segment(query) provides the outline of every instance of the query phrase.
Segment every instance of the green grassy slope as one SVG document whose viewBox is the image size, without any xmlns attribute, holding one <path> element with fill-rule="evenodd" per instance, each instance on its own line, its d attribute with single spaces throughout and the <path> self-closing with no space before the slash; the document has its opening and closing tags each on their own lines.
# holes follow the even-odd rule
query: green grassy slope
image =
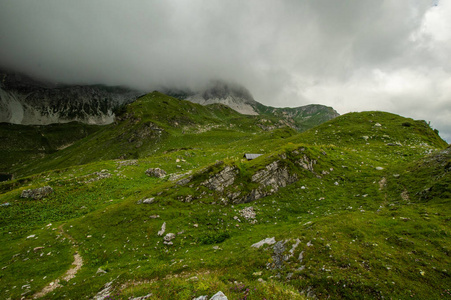
<svg viewBox="0 0 451 300">
<path fill-rule="evenodd" d="M 10 172 L 15 167 L 21 166 L 27 162 L 36 160 L 47 156 L 58 151 L 91 134 L 98 130 L 99 126 L 88 125 L 80 123 L 73 122 L 62 124 L 54 124 L 46 126 L 30 126 L 2 123 L 0 123 L 0 151 L 2 158 L 0 161 L 0 172 Z"/>
<path fill-rule="evenodd" d="M 309 129 L 319 125 L 336 117 L 340 115 L 333 109 L 334 108 L 321 105 L 317 105 L 313 104 L 300 107 L 292 108 L 276 108 L 258 104 L 256 108 L 259 114 L 275 121 L 282 120 L 290 121 L 291 125 L 301 132 Z"/>
<path fill-rule="evenodd" d="M 249 116 L 244 116 L 223 105 L 202 106 L 188 101 L 180 100 L 164 95 L 158 92 L 154 92 L 140 98 L 120 111 L 114 124 L 103 126 L 96 132 L 66 148 L 44 159 L 11 169 L 18 176 L 29 175 L 47 170 L 81 164 L 108 159 L 128 159 L 148 156 L 154 153 L 168 151 L 181 148 L 190 148 L 210 145 L 215 146 L 239 140 L 246 140 L 253 134 L 262 131 L 256 126 L 258 118 Z"/>
<path fill-rule="evenodd" d="M 31 296 L 69 270 L 76 250 L 83 258 L 83 265 L 72 280 L 60 282 L 61 286 L 44 297 L 50 299 L 92 297 L 112 282 L 109 294 L 117 300 L 152 293 L 151 299 L 190 299 L 222 290 L 230 299 L 304 299 L 309 297 L 342 299 L 391 298 L 441 299 L 449 296 L 450 273 L 449 182 L 450 149 L 425 123 L 382 112 L 355 113 L 342 116 L 301 134 L 282 129 L 271 132 L 257 131 L 255 124 L 258 120 L 227 112 L 218 118 L 217 108 L 201 107 L 180 102 L 180 113 L 178 104 L 155 93 L 140 101 L 150 101 L 153 109 L 144 109 L 146 102 L 128 108 L 120 123 L 104 129 L 64 150 L 61 155 L 77 155 L 77 151 L 91 155 L 91 163 L 71 166 L 0 184 L 0 203 L 10 203 L 0 207 L 0 268 L 0 293 L 14 299 Z M 276 160 L 297 176 L 297 181 L 268 196 L 249 203 L 225 204 L 223 192 L 206 190 L 201 184 L 228 166 L 236 166 L 238 174 L 230 188 L 252 189 L 252 177 Z M 103 147 L 111 159 L 128 150 L 117 147 L 135 136 L 147 121 L 167 132 L 156 144 L 153 136 L 136 148 L 140 139 L 130 142 L 138 151 L 138 160 L 105 160 L 96 152 Z M 55 192 L 40 201 L 20 198 L 22 189 L 51 185 Z M 279 243 L 279 254 L 269 245 L 256 249 L 252 244 L 272 236 Z M 152 178 L 145 175 L 145 170 L 151 167 L 162 168 L 173 176 Z M 156 234 L 166 222 L 166 231 L 176 234 L 172 245 L 164 244 L 163 236 Z M 265 154 L 252 161 L 242 160 L 242 154 L 248 152 Z M 251 208 L 256 214 L 255 219 L 245 219 L 240 211 Z M 316 162 L 309 171 L 298 163 L 305 158 Z M 182 185 L 171 179 L 177 174 L 191 181 Z M 141 199 L 156 197 L 153 204 L 138 204 Z M 164 111 L 175 111 L 163 120 L 159 114 Z M 217 120 L 229 119 L 227 127 Z M 196 195 L 192 201 L 185 201 L 188 195 Z M 76 247 L 71 244 L 69 236 L 76 242 Z"/>
</svg>

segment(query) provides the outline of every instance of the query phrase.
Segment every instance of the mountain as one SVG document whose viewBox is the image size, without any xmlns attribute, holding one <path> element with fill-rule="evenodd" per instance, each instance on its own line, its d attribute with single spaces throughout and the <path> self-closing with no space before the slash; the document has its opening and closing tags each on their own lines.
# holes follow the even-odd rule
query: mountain
<svg viewBox="0 0 451 300">
<path fill-rule="evenodd" d="M 12 160 L 4 160 L 0 166 L 0 172 L 3 163 L 4 171 L 18 175 L 30 174 L 56 168 L 61 168 L 76 164 L 84 164 L 95 161 L 113 159 L 134 159 L 147 156 L 157 151 L 171 151 L 171 149 L 198 147 L 204 143 L 217 145 L 237 140 L 249 139 L 253 134 L 263 132 L 259 125 L 259 117 L 243 115 L 222 104 L 215 104 L 204 106 L 187 101 L 174 98 L 154 91 L 117 110 L 116 118 L 114 123 L 98 127 L 72 123 L 48 126 L 31 127 L 7 124 L 0 128 L 0 136 L 5 142 L 1 148 L 5 157 L 16 158 Z M 35 145 L 35 154 L 39 153 L 44 159 L 25 162 L 17 154 L 33 149 L 31 145 Z M 60 151 L 50 151 L 60 146 Z M 40 134 L 36 136 L 31 135 L 32 131 Z M 51 132 L 59 133 L 51 136 Z M 68 147 L 61 147 L 61 143 Z"/>
<path fill-rule="evenodd" d="M 22 148 L 31 152 L 40 145 L 47 145 L 48 153 L 41 152 L 11 167 L 17 178 L 0 183 L 0 292 L 5 298 L 78 299 L 194 299 L 222 291 L 230 299 L 388 299 L 440 299 L 449 295 L 450 203 L 450 148 L 425 122 L 377 111 L 345 114 L 300 133 L 288 127 L 270 129 L 261 127 L 271 118 L 264 115 L 243 115 L 222 104 L 201 105 L 153 92 L 117 110 L 115 122 L 92 130 L 77 123 L 36 126 L 5 124 L 10 132 L 5 141 L 12 156 L 1 156 L 11 157 Z M 242 156 L 247 153 L 262 154 L 251 161 Z"/>
<path fill-rule="evenodd" d="M 426 123 L 384 112 L 374 111 L 342 115 L 301 133 L 289 128 L 266 130 L 260 127 L 263 116 L 240 114 L 221 103 L 204 106 L 153 92 L 122 108 L 114 122 L 91 132 L 85 127 L 85 134 L 73 143 L 42 158 L 32 158 L 16 169 L 16 179 L 0 183 L 0 291 L 5 298 L 84 299 L 127 299 L 141 297 L 152 299 L 194 299 L 221 291 L 230 299 L 377 299 L 396 298 L 441 299 L 448 294 L 450 233 L 450 148 Z M 39 127 L 7 124 L 17 129 L 7 142 L 17 152 L 21 144 L 12 142 L 13 135 L 22 135 L 29 150 L 40 140 L 21 133 L 40 135 L 54 149 L 66 143 L 61 132 Z M 252 160 L 243 158 L 244 153 L 263 154 Z M 79 123 L 70 123 L 66 131 L 69 136 Z"/>
<path fill-rule="evenodd" d="M 266 120 L 261 124 L 262 128 L 266 128 L 270 130 L 282 126 L 288 126 L 299 131 L 303 131 L 313 127 L 340 115 L 333 108 L 321 105 L 315 104 L 293 108 L 277 108 L 263 105 L 255 100 L 250 92 L 244 87 L 237 84 L 217 80 L 211 82 L 206 88 L 200 91 L 196 92 L 190 90 L 163 88 L 162 92 L 168 95 L 203 105 L 218 103 L 226 105 L 238 112 L 247 115 L 256 115 L 265 116 Z"/>
<path fill-rule="evenodd" d="M 108 124 L 114 122 L 114 115 L 113 111 L 124 104 L 134 101 L 142 92 L 135 91 L 124 87 L 111 87 L 100 85 L 91 85 L 87 86 L 79 85 L 71 86 L 57 85 L 36 80 L 23 74 L 2 71 L 0 74 L 0 122 L 28 125 L 42 125 L 56 123 L 63 123 L 75 121 L 91 124 Z"/>
</svg>

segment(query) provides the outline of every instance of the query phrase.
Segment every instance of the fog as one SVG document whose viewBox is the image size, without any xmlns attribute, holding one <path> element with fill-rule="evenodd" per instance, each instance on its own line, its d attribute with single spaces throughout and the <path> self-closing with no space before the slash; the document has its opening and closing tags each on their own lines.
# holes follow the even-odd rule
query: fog
<svg viewBox="0 0 451 300">
<path fill-rule="evenodd" d="M 370 0 L 350 1 L 311 0 L 275 1 L 256 0 L 242 1 L 229 0 L 225 1 L 172 1 L 115 1 L 111 0 L 77 1 L 56 0 L 24 1 L 0 0 L 0 66 L 47 80 L 61 83 L 125 85 L 147 91 L 163 86 L 198 89 L 214 78 L 238 83 L 248 88 L 256 100 L 264 104 L 278 107 L 299 106 L 314 103 L 332 106 L 341 114 L 352 111 L 381 110 L 431 122 L 432 127 L 438 129 L 442 137 L 451 142 L 451 18 L 451 1 L 374 1 Z"/>
</svg>

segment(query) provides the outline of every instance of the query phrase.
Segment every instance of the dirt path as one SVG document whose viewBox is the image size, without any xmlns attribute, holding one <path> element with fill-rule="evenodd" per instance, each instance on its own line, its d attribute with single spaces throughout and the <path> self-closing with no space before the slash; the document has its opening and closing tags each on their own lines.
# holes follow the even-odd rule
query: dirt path
<svg viewBox="0 0 451 300">
<path fill-rule="evenodd" d="M 74 255 L 74 261 L 72 265 L 73 267 L 69 269 L 66 273 L 59 278 L 51 282 L 40 291 L 33 295 L 33 300 L 44 296 L 58 288 L 62 286 L 60 283 L 61 280 L 68 281 L 75 277 L 76 273 L 80 270 L 83 265 L 83 260 L 80 254 L 76 251 Z M 66 233 L 63 228 L 64 223 L 58 227 L 59 232 L 65 237 L 71 241 L 73 247 L 77 249 L 78 245 L 73 237 Z"/>
</svg>

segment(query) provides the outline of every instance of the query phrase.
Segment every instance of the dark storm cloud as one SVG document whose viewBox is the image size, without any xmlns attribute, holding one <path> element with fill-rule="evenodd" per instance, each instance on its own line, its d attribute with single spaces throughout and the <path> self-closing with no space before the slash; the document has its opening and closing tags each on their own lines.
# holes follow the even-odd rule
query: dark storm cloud
<svg viewBox="0 0 451 300">
<path fill-rule="evenodd" d="M 240 83 L 248 88 L 259 102 L 275 106 L 297 106 L 313 103 L 331 105 L 341 113 L 373 109 L 390 111 L 407 116 L 429 120 L 451 140 L 451 84 L 451 63 L 448 58 L 451 48 L 451 6 L 449 1 L 441 1 L 436 7 L 432 1 L 371 1 L 332 1 L 328 0 L 282 1 L 257 0 L 251 1 L 110 1 L 11 1 L 0 0 L 0 65 L 57 82 L 121 84 L 147 90 L 163 85 L 196 88 L 205 84 L 211 79 L 222 79 Z"/>
</svg>

